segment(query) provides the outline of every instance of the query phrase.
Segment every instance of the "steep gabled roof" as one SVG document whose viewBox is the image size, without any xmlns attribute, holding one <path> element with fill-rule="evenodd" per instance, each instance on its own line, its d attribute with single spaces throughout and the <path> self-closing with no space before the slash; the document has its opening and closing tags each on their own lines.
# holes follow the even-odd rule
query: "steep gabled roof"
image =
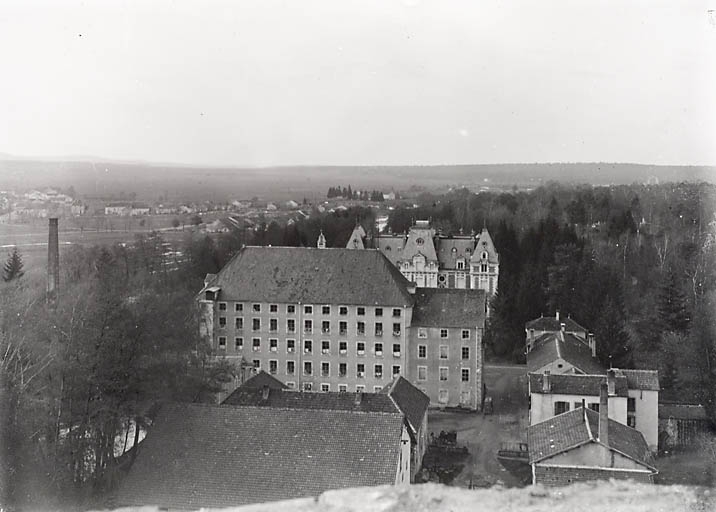
<svg viewBox="0 0 716 512">
<path fill-rule="evenodd" d="M 482 260 L 482 253 L 487 251 L 487 261 L 490 263 L 499 264 L 499 255 L 497 251 L 487 228 L 483 228 L 477 240 L 472 258 L 474 262 Z"/>
<path fill-rule="evenodd" d="M 561 323 L 565 323 L 565 330 L 568 332 L 587 332 L 587 329 L 583 327 L 569 317 L 557 319 L 556 317 L 541 317 L 527 322 L 525 326 L 526 330 L 533 329 L 539 331 L 551 331 L 556 332 L 561 330 Z"/>
<path fill-rule="evenodd" d="M 544 374 L 539 374 L 531 373 L 528 375 L 531 393 L 546 394 L 558 394 L 573 395 L 592 396 L 599 397 L 601 384 L 607 383 L 607 375 L 558 374 L 553 374 L 549 376 L 550 386 L 550 391 L 547 392 L 543 391 Z M 623 376 L 615 376 L 615 395 L 621 397 L 628 397 L 628 392 L 627 379 Z"/>
<path fill-rule="evenodd" d="M 281 247 L 244 247 L 223 267 L 209 285 L 221 287 L 220 300 L 252 301 L 286 303 L 329 304 L 407 306 L 412 304 L 412 296 L 406 291 L 410 283 L 391 262 L 377 250 L 354 250 L 339 248 L 320 249 L 316 248 Z"/>
<path fill-rule="evenodd" d="M 485 290 L 463 289 L 420 288 L 416 290 L 411 327 L 458 327 L 469 328 L 483 325 L 485 317 L 486 294 Z"/>
<path fill-rule="evenodd" d="M 599 422 L 599 414 L 589 409 L 584 409 L 580 407 L 528 427 L 528 440 L 530 463 L 536 463 L 562 453 L 591 442 L 598 442 Z M 643 435 L 638 431 L 609 418 L 608 422 L 609 448 L 626 456 L 654 471 L 652 456 Z"/>
<path fill-rule="evenodd" d="M 288 389 L 288 387 L 282 382 L 269 374 L 263 370 L 246 380 L 238 389 L 250 390 L 261 390 L 265 387 L 272 389 Z"/>
<path fill-rule="evenodd" d="M 658 374 L 658 370 L 645 370 L 623 369 L 615 369 L 616 374 L 625 376 L 627 379 L 629 389 L 649 390 L 654 391 L 659 391 L 660 389 Z"/>
<path fill-rule="evenodd" d="M 408 423 L 413 435 L 417 435 L 424 418 L 427 413 L 430 400 L 428 396 L 400 375 L 392 381 L 391 385 L 381 390 L 381 394 L 386 394 L 392 399 L 397 407 L 404 415 Z"/>
<path fill-rule="evenodd" d="M 141 447 L 137 458 L 118 490 L 114 501 L 119 506 L 154 505 L 160 507 L 184 509 L 216 508 L 318 495 L 326 490 L 350 487 L 393 484 L 396 477 L 403 423 L 402 415 L 398 413 L 367 413 L 363 412 L 215 406 L 192 404 L 164 405 Z"/>
<path fill-rule="evenodd" d="M 364 249 L 365 247 L 363 239 L 366 235 L 364 230 L 359 223 L 353 230 L 349 239 L 346 245 L 346 249 Z"/>
<path fill-rule="evenodd" d="M 409 230 L 402 253 L 401 260 L 410 260 L 418 254 L 422 254 L 428 262 L 438 260 L 434 242 L 435 231 L 432 227 L 414 226 Z"/>
<path fill-rule="evenodd" d="M 536 372 L 545 366 L 559 359 L 563 359 L 586 374 L 604 374 L 606 370 L 592 354 L 588 345 L 579 338 L 568 332 L 546 332 L 535 339 L 532 350 L 527 353 L 527 364 L 529 372 Z"/>
</svg>

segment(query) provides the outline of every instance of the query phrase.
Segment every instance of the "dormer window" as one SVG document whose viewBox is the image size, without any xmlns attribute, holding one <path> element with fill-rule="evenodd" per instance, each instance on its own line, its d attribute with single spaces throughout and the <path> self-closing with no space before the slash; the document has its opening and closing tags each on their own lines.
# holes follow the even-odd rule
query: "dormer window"
<svg viewBox="0 0 716 512">
<path fill-rule="evenodd" d="M 488 257 L 488 256 L 487 252 L 483 252 L 482 255 L 482 259 L 487 259 Z"/>
<path fill-rule="evenodd" d="M 458 248 L 454 247 L 451 250 L 451 251 L 453 254 L 457 253 L 457 249 Z M 469 249 L 466 250 L 469 251 Z"/>
<path fill-rule="evenodd" d="M 424 245 L 424 240 L 421 238 L 417 238 L 416 240 L 416 244 L 420 246 Z"/>
<path fill-rule="evenodd" d="M 386 246 L 385 249 L 385 250 L 389 252 L 390 251 L 392 250 L 390 246 Z"/>
<path fill-rule="evenodd" d="M 464 266 L 465 264 L 464 260 L 461 260 L 457 261 L 457 269 L 460 270 L 464 270 Z"/>
</svg>

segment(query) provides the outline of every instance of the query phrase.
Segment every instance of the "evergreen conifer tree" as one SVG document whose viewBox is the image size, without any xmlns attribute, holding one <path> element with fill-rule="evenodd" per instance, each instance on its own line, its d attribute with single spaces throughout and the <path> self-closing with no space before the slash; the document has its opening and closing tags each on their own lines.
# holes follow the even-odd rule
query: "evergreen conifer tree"
<svg viewBox="0 0 716 512">
<path fill-rule="evenodd" d="M 19 278 L 24 274 L 22 258 L 16 246 L 8 257 L 3 270 L 3 279 L 6 283 Z"/>
<path fill-rule="evenodd" d="M 658 310 L 660 323 L 663 330 L 683 333 L 687 331 L 690 320 L 690 316 L 686 306 L 686 300 L 682 291 L 679 287 L 675 274 L 671 268 L 666 273 L 666 278 L 660 290 L 658 301 Z"/>
</svg>

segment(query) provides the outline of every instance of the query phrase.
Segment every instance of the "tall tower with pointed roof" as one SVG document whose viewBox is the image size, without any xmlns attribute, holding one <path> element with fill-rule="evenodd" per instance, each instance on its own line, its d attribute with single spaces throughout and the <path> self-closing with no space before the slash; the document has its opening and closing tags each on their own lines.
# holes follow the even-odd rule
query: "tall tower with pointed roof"
<svg viewBox="0 0 716 512">
<path fill-rule="evenodd" d="M 486 227 L 484 227 L 477 239 L 475 248 L 470 259 L 470 280 L 471 288 L 485 290 L 490 296 L 494 295 L 497 290 L 499 273 L 499 255 L 496 250 L 491 237 Z"/>
<path fill-rule="evenodd" d="M 360 224 L 356 224 L 356 225 L 347 243 L 346 248 L 351 249 L 365 249 L 365 245 L 363 240 L 366 236 L 366 232 Z"/>
<path fill-rule="evenodd" d="M 326 247 L 326 239 L 321 229 L 317 242 L 317 248 L 321 249 L 325 249 Z"/>
</svg>

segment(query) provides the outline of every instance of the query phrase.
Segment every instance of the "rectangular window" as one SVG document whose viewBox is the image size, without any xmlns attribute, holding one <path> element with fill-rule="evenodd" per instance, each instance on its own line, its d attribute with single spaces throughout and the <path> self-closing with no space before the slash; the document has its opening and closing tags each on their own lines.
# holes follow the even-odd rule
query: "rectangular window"
<svg viewBox="0 0 716 512">
<path fill-rule="evenodd" d="M 365 307 L 357 307 L 357 315 L 360 316 L 364 316 L 365 314 Z"/>
<path fill-rule="evenodd" d="M 463 329 L 461 332 L 461 337 L 463 340 L 470 339 L 470 330 L 466 329 Z"/>
<path fill-rule="evenodd" d="M 225 327 L 226 325 L 226 317 L 219 317 L 219 327 Z"/>
<path fill-rule="evenodd" d="M 358 322 L 357 323 L 357 334 L 360 335 L 365 335 L 365 322 L 360 321 Z"/>
<path fill-rule="evenodd" d="M 310 382 L 304 382 L 303 386 L 303 390 L 307 392 L 311 392 L 313 388 L 312 383 Z"/>
<path fill-rule="evenodd" d="M 632 428 L 636 428 L 636 415 L 633 413 L 628 413 L 627 420 L 627 426 L 631 427 Z"/>
<path fill-rule="evenodd" d="M 392 316 L 395 317 L 400 317 L 401 315 L 401 309 L 399 308 L 394 308 L 392 312 Z"/>
<path fill-rule="evenodd" d="M 286 364 L 286 374 L 289 375 L 294 375 L 295 373 L 295 361 L 287 361 Z"/>
<path fill-rule="evenodd" d="M 440 337 L 441 339 L 445 339 L 448 338 L 448 329 L 440 329 Z"/>
<path fill-rule="evenodd" d="M 381 343 L 375 343 L 374 346 L 374 352 L 376 356 L 382 356 L 383 354 L 383 344 Z"/>
<path fill-rule="evenodd" d="M 347 385 L 343 384 L 339 384 L 338 389 L 338 391 L 342 393 L 346 393 L 347 391 Z"/>
<path fill-rule="evenodd" d="M 253 312 L 260 313 L 261 311 L 261 304 L 253 304 L 252 307 Z"/>
<path fill-rule="evenodd" d="M 357 373 L 357 377 L 360 378 L 364 378 L 365 376 L 365 365 L 361 363 L 360 363 L 356 365 Z"/>
<path fill-rule="evenodd" d="M 305 305 L 304 308 L 304 314 L 308 315 L 312 315 L 313 313 L 313 306 L 309 305 Z"/>
<path fill-rule="evenodd" d="M 588 408 L 596 412 L 599 412 L 600 404 L 598 403 L 589 403 L 588 406 Z"/>
<path fill-rule="evenodd" d="M 464 270 L 464 266 L 465 262 L 461 260 L 459 261 L 457 261 L 457 270 Z"/>
<path fill-rule="evenodd" d="M 260 318 L 253 318 L 252 321 L 252 329 L 254 332 L 259 331 L 260 331 L 261 327 L 261 322 Z"/>
<path fill-rule="evenodd" d="M 340 306 L 339 309 L 339 314 L 343 316 L 347 315 L 348 313 L 348 308 L 344 306 Z"/>
<path fill-rule="evenodd" d="M 295 339 L 287 339 L 286 341 L 287 353 L 291 353 L 295 352 Z"/>
<path fill-rule="evenodd" d="M 313 353 L 312 352 L 312 340 L 304 340 L 304 353 L 309 354 Z"/>
<path fill-rule="evenodd" d="M 427 329 L 425 328 L 418 328 L 418 338 L 425 339 L 428 337 L 427 334 Z"/>
<path fill-rule="evenodd" d="M 219 310 L 222 311 L 226 311 L 227 309 L 227 303 L 225 302 L 220 302 L 219 305 Z"/>
<path fill-rule="evenodd" d="M 399 323 L 393 323 L 393 335 L 399 337 L 401 334 L 401 324 Z"/>
<path fill-rule="evenodd" d="M 401 353 L 401 345 L 399 344 L 393 344 L 393 356 L 396 357 L 400 357 Z"/>
<path fill-rule="evenodd" d="M 393 365 L 392 368 L 392 376 L 394 377 L 398 376 L 401 372 L 401 368 L 400 365 Z"/>
<path fill-rule="evenodd" d="M 243 312 L 243 304 L 241 303 L 235 303 L 235 312 Z"/>
<path fill-rule="evenodd" d="M 321 391 L 324 392 L 329 392 L 330 390 L 330 384 L 326 383 L 322 383 L 321 386 Z"/>
<path fill-rule="evenodd" d="M 273 352 L 277 352 L 278 350 L 278 339 L 272 338 L 270 340 L 269 338 L 270 347 L 270 351 Z"/>
<path fill-rule="evenodd" d="M 287 332 L 290 333 L 295 333 L 296 331 L 296 323 L 295 319 L 288 319 L 287 322 Z"/>
<path fill-rule="evenodd" d="M 243 348 L 243 338 L 241 337 L 236 337 L 235 340 L 235 349 L 238 350 L 242 350 Z"/>
<path fill-rule="evenodd" d="M 635 412 L 636 410 L 636 398 L 631 397 L 627 397 L 627 412 Z"/>
<path fill-rule="evenodd" d="M 294 381 L 288 381 L 287 380 L 286 385 L 289 389 L 295 389 L 296 386 Z"/>
<path fill-rule="evenodd" d="M 312 362 L 308 361 L 307 361 L 305 362 L 304 363 L 304 374 L 307 375 L 312 375 Z"/>
<path fill-rule="evenodd" d="M 425 366 L 418 366 L 417 369 L 417 378 L 419 381 L 423 381 L 427 380 L 427 367 Z"/>
<path fill-rule="evenodd" d="M 339 377 L 345 377 L 347 374 L 347 364 L 345 363 L 340 363 L 339 366 Z"/>
<path fill-rule="evenodd" d="M 278 311 L 278 305 L 276 304 L 270 304 L 269 309 L 270 313 L 277 313 Z"/>
<path fill-rule="evenodd" d="M 253 359 L 252 362 L 254 369 L 259 370 L 261 366 L 261 361 L 258 359 Z"/>
<path fill-rule="evenodd" d="M 328 377 L 330 374 L 330 363 L 328 362 L 322 362 L 321 365 L 321 376 Z"/>
<path fill-rule="evenodd" d="M 365 385 L 356 385 L 356 391 L 357 393 L 361 393 L 365 391 Z"/>
<path fill-rule="evenodd" d="M 321 350 L 322 354 L 329 354 L 330 352 L 330 341 L 326 340 L 323 340 L 321 343 Z"/>
<path fill-rule="evenodd" d="M 427 346 L 425 345 L 419 345 L 418 348 L 418 358 L 425 359 L 427 356 Z"/>
<path fill-rule="evenodd" d="M 382 317 L 383 315 L 383 308 L 377 307 L 375 309 L 375 316 L 378 317 Z"/>
<path fill-rule="evenodd" d="M 312 333 L 312 329 L 313 323 L 312 325 L 312 320 L 304 320 L 304 333 L 308 334 Z"/>
<path fill-rule="evenodd" d="M 294 305 L 287 305 L 287 313 L 290 314 L 295 314 L 296 306 Z"/>
<path fill-rule="evenodd" d="M 259 352 L 260 350 L 261 339 L 259 338 L 252 338 L 252 350 L 255 352 Z"/>
<path fill-rule="evenodd" d="M 347 322 L 342 321 L 340 322 L 339 323 L 339 334 L 342 335 L 347 335 Z"/>
<path fill-rule="evenodd" d="M 461 350 L 461 356 L 463 360 L 468 360 L 470 357 L 470 348 L 468 347 L 462 347 Z"/>
<path fill-rule="evenodd" d="M 271 318 L 270 321 L 270 326 L 269 328 L 270 332 L 277 332 L 278 330 L 278 319 L 276 318 Z"/>
<path fill-rule="evenodd" d="M 382 378 L 383 374 L 383 369 L 382 365 L 378 364 L 377 364 L 375 365 L 374 366 L 374 374 L 375 378 Z"/>
<path fill-rule="evenodd" d="M 487 272 L 487 268 L 488 266 L 486 264 L 482 264 L 481 267 L 481 272 L 483 272 L 483 273 Z"/>
<path fill-rule="evenodd" d="M 442 359 L 448 359 L 449 355 L 449 350 L 447 345 L 440 345 L 439 348 L 439 358 Z"/>
<path fill-rule="evenodd" d="M 325 305 L 323 306 L 322 307 L 322 314 L 325 315 L 330 315 L 330 306 L 326 305 Z"/>
<path fill-rule="evenodd" d="M 330 334 L 330 321 L 322 321 L 322 333 L 326 334 Z"/>
<path fill-rule="evenodd" d="M 376 322 L 375 325 L 375 336 L 377 337 L 381 337 L 383 333 L 383 324 L 380 322 Z"/>
<path fill-rule="evenodd" d="M 235 320 L 235 329 L 240 330 L 244 329 L 243 328 L 243 317 L 236 317 Z"/>
<path fill-rule="evenodd" d="M 347 342 L 343 341 L 339 342 L 339 352 L 341 355 L 345 355 L 347 352 Z"/>
<path fill-rule="evenodd" d="M 461 381 L 464 382 L 469 382 L 470 378 L 470 370 L 466 368 L 462 368 L 464 369 L 461 369 Z"/>
<path fill-rule="evenodd" d="M 447 404 L 449 401 L 449 395 L 448 390 L 444 389 L 440 389 L 439 391 L 438 402 L 442 404 Z"/>
<path fill-rule="evenodd" d="M 384 388 L 381 386 L 374 386 L 373 391 L 374 393 L 378 393 Z"/>
<path fill-rule="evenodd" d="M 557 415 L 562 414 L 569 411 L 570 410 L 570 406 L 569 402 L 563 401 L 556 401 L 554 404 L 554 415 Z"/>
<path fill-rule="evenodd" d="M 276 374 L 278 369 L 278 361 L 276 360 L 269 360 L 269 373 L 272 374 Z"/>
<path fill-rule="evenodd" d="M 365 353 L 365 343 L 363 342 L 357 342 L 357 354 L 360 355 L 364 355 Z"/>
<path fill-rule="evenodd" d="M 218 337 L 218 348 L 222 350 L 225 350 L 226 348 L 226 338 L 225 336 L 222 336 Z"/>
<path fill-rule="evenodd" d="M 580 402 L 574 402 L 574 409 L 580 408 L 582 407 L 582 403 Z"/>
<path fill-rule="evenodd" d="M 442 381 L 447 381 L 448 379 L 448 368 L 446 367 L 440 367 L 439 370 L 439 380 Z"/>
</svg>

